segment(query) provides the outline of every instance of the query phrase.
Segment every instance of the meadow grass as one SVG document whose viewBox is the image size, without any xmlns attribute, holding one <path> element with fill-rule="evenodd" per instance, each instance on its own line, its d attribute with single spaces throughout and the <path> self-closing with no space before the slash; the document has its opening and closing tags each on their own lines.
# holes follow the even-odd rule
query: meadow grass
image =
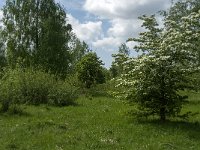
<svg viewBox="0 0 200 150">
<path fill-rule="evenodd" d="M 127 115 L 127 112 L 133 108 L 122 101 L 113 98 L 105 97 L 100 97 L 92 98 L 82 97 L 77 100 L 77 105 L 65 107 L 54 107 L 42 105 L 43 106 L 22 106 L 25 113 L 20 115 L 0 114 L 0 150 L 46 150 L 93 150 L 97 149 L 106 150 L 167 150 L 175 149 L 180 150 L 187 150 L 189 149 L 196 150 L 200 149 L 200 115 L 198 114 L 185 121 L 175 119 L 162 123 L 155 119 L 143 121 L 137 121 L 131 116 Z M 200 104 L 200 94 L 194 94 L 190 94 L 190 103 L 184 106 L 183 113 L 187 111 L 199 112 Z"/>
</svg>

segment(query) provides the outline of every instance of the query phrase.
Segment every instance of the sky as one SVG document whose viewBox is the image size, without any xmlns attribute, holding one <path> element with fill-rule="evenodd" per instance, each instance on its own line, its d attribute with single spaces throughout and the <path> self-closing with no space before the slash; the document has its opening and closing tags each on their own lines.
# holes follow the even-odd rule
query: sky
<svg viewBox="0 0 200 150">
<path fill-rule="evenodd" d="M 128 38 L 133 37 L 137 37 L 139 32 L 143 30 L 141 27 L 141 22 L 138 17 L 145 14 L 150 15 L 154 14 L 161 10 L 165 10 L 169 8 L 171 4 L 171 0 L 54 0 L 61 4 L 65 9 L 67 13 L 67 19 L 68 23 L 72 24 L 73 30 L 76 34 L 79 39 L 86 42 L 89 46 L 91 50 L 95 51 L 100 58 L 105 63 L 105 67 L 109 68 L 113 60 L 111 55 L 117 52 L 120 45 L 125 42 Z M 127 45 L 131 50 L 131 55 L 136 55 L 133 50 L 134 42 L 128 42 Z M 6 0 L 0 0 L 0 7 L 2 8 Z M 2 10 L 0 12 L 0 19 L 3 15 Z M 162 20 L 159 17 L 158 20 Z"/>
</svg>

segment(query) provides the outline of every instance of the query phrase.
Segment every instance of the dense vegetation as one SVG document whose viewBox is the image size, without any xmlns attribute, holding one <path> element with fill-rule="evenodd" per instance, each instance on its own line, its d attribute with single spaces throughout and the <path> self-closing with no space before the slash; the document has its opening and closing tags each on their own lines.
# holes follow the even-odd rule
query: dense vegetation
<svg viewBox="0 0 200 150">
<path fill-rule="evenodd" d="M 112 55 L 114 60 L 109 70 L 103 67 L 103 63 L 84 41 L 80 41 L 73 32 L 73 27 L 67 22 L 65 9 L 53 0 L 7 0 L 3 9 L 4 15 L 2 21 L 3 25 L 0 29 L 0 126 L 0 149 L 134 149 L 198 149 L 200 146 L 198 133 L 199 129 L 199 117 L 200 57 L 200 4 L 198 0 L 180 0 L 172 5 L 168 11 L 160 11 L 163 18 L 163 28 L 159 25 L 155 15 L 144 15 L 138 18 L 143 21 L 142 26 L 145 30 L 136 38 L 130 38 L 126 41 L 133 41 L 137 43 L 134 49 L 139 55 L 132 57 L 125 42 L 120 45 L 117 54 Z"/>
<path fill-rule="evenodd" d="M 100 61 L 96 54 L 90 52 L 81 58 L 81 59 L 77 64 L 76 68 L 77 74 L 79 81 L 83 83 L 84 84 L 86 88 L 90 88 L 92 85 L 96 84 L 100 84 L 105 83 L 105 75 L 103 71 L 102 65 L 103 65 L 102 61 Z"/>
<path fill-rule="evenodd" d="M 0 62 L 1 75 L 0 86 L 1 93 L 0 94 L 0 100 L 2 104 L 2 111 L 5 112 L 14 106 L 16 107 L 21 104 L 33 104 L 37 105 L 42 104 L 61 106 L 72 104 L 77 97 L 83 83 L 89 89 L 93 84 L 104 83 L 105 81 L 104 68 L 102 67 L 102 63 L 95 53 L 89 52 L 91 51 L 85 42 L 81 42 L 72 31 L 72 26 L 66 22 L 66 13 L 61 5 L 52 0 L 26 0 L 28 1 L 21 0 L 15 1 L 7 0 L 5 5 L 3 8 L 4 16 L 2 20 L 3 26 L 1 29 L 0 52 L 1 61 Z M 91 69 L 90 74 L 87 74 L 89 68 Z"/>
</svg>

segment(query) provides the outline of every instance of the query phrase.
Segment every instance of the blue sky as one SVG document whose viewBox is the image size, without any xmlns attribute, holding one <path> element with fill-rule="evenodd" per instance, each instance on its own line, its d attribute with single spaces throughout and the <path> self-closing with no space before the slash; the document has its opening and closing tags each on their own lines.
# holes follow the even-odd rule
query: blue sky
<svg viewBox="0 0 200 150">
<path fill-rule="evenodd" d="M 160 10 L 165 10 L 169 8 L 172 0 L 54 0 L 60 3 L 65 9 L 68 15 L 68 22 L 72 24 L 73 30 L 77 35 L 80 39 L 86 41 L 90 47 L 93 51 L 97 52 L 98 56 L 102 59 L 105 64 L 107 68 L 111 65 L 112 59 L 111 55 L 117 52 L 119 47 L 121 43 L 125 42 L 129 37 L 136 37 L 141 30 L 142 32 L 141 23 L 137 18 L 142 15 L 145 14 L 149 15 L 154 14 Z M 2 8 L 6 0 L 0 0 L 0 7 Z M 126 44 L 132 49 L 134 44 L 130 42 Z M 2 17 L 2 12 L 0 12 L 0 17 Z M 135 55 L 134 51 L 132 54 Z M 157 19 L 160 20 L 160 18 Z"/>
</svg>

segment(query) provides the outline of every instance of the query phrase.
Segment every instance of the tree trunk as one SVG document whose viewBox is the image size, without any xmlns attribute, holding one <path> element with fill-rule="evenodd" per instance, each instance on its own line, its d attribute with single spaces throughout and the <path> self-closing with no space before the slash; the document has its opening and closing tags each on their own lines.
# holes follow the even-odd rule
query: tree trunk
<svg viewBox="0 0 200 150">
<path fill-rule="evenodd" d="M 167 99 L 165 97 L 165 76 L 163 75 L 162 74 L 160 87 L 161 93 L 161 97 L 160 102 L 161 100 L 160 105 L 161 105 L 160 110 L 160 120 L 163 122 L 165 122 L 166 118 L 166 109 Z M 164 69 L 162 66 L 161 69 L 162 73 L 164 70 Z"/>
<path fill-rule="evenodd" d="M 162 107 L 160 110 L 160 119 L 163 123 L 164 122 L 166 121 L 166 117 L 165 108 Z"/>
<path fill-rule="evenodd" d="M 39 20 L 39 0 L 37 0 L 36 7 L 36 36 L 35 34 L 36 38 L 36 44 L 35 42 L 36 46 L 36 50 L 38 53 L 39 45 L 39 26 L 38 28 Z"/>
</svg>

